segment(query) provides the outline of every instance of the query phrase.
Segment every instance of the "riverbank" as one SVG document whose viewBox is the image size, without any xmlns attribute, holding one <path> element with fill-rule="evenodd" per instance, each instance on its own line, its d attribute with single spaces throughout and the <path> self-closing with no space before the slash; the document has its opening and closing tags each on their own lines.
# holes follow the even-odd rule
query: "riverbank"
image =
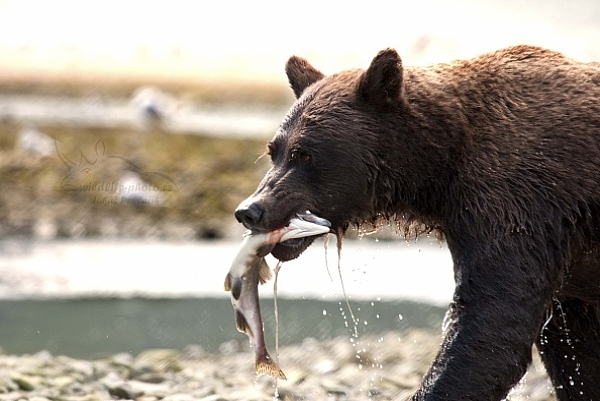
<svg viewBox="0 0 600 401">
<path fill-rule="evenodd" d="M 71 238 L 157 238 L 177 240 L 224 238 L 236 223 L 232 213 L 238 203 L 254 191 L 268 164 L 255 164 L 256 159 L 264 152 L 265 140 L 221 138 L 187 134 L 173 134 L 158 125 L 143 126 L 139 129 L 118 127 L 68 126 L 57 124 L 31 126 L 21 121 L 11 121 L 0 124 L 0 234 L 0 238 L 20 237 L 42 239 Z"/>
<path fill-rule="evenodd" d="M 255 379 L 253 372 L 254 357 L 247 345 L 241 351 L 238 347 L 225 344 L 218 353 L 211 353 L 197 346 L 190 346 L 182 352 L 169 349 L 148 349 L 136 355 L 122 353 L 99 359 L 85 360 L 53 355 L 46 351 L 22 356 L 0 355 L 0 400 L 73 401 L 90 401 L 112 399 L 128 399 L 142 401 L 184 401 L 193 400 L 216 401 L 259 400 L 272 401 L 275 389 L 274 380 L 265 376 Z M 280 364 L 288 379 L 278 382 L 279 400 L 378 400 L 405 399 L 414 392 L 431 361 L 440 341 L 440 335 L 434 331 L 411 330 L 353 339 L 346 335 L 324 342 L 308 338 L 298 345 L 282 347 L 279 353 Z M 511 401 L 553 401 L 549 383 L 536 355 L 533 363 L 526 376 L 509 397 Z"/>
</svg>

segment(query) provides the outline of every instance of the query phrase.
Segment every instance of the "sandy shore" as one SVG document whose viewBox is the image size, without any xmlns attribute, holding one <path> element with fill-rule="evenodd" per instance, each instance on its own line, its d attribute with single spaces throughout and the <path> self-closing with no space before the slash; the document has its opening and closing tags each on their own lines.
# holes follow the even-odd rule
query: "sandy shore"
<svg viewBox="0 0 600 401">
<path fill-rule="evenodd" d="M 0 354 L 0 400 L 19 400 L 24 399 L 40 401 L 129 399 L 141 401 L 236 400 L 274 400 L 275 379 L 263 376 L 256 379 L 253 374 L 253 355 L 245 343 L 232 342 L 223 344 L 218 353 L 209 353 L 198 347 L 190 346 L 183 352 L 165 349 L 147 350 L 134 357 L 127 352 L 96 360 L 80 360 L 62 356 L 54 356 L 44 351 L 31 355 L 16 356 Z M 349 336 L 323 342 L 308 338 L 301 345 L 280 348 L 280 364 L 289 379 L 278 383 L 279 398 L 283 400 L 375 400 L 406 399 L 412 394 L 431 361 L 440 339 L 438 334 L 427 331 L 414 330 L 409 332 L 393 332 L 382 336 L 353 339 Z M 511 394 L 510 401 L 555 401 L 547 376 L 536 357 L 526 377 Z"/>
</svg>

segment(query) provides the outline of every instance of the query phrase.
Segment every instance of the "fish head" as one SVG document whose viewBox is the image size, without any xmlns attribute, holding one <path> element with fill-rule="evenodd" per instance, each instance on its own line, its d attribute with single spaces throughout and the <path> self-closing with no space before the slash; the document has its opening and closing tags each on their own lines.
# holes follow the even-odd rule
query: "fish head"
<svg viewBox="0 0 600 401">
<path fill-rule="evenodd" d="M 281 239 L 268 250 L 276 258 L 283 261 L 295 259 L 311 245 L 317 237 L 324 233 L 319 233 L 312 235 L 297 237 L 287 228 L 291 220 L 301 213 L 306 213 L 306 207 L 299 195 L 289 194 L 285 195 L 274 193 L 265 186 L 259 186 L 257 192 L 239 204 L 235 212 L 236 219 L 246 227 L 254 232 L 279 232 L 283 234 Z M 266 247 L 259 251 L 259 256 L 264 256 Z"/>
<path fill-rule="evenodd" d="M 262 198 L 249 197 L 246 201 L 242 202 L 236 210 L 235 215 L 239 222 L 256 234 L 263 232 L 270 234 L 269 242 L 257 249 L 257 256 L 263 257 L 270 253 L 276 258 L 283 261 L 295 259 L 312 244 L 315 239 L 331 231 L 331 223 L 326 219 L 317 216 L 306 210 L 302 214 L 294 210 L 288 214 L 280 214 L 281 207 L 276 209 L 273 213 L 268 212 L 269 208 L 264 205 Z"/>
</svg>

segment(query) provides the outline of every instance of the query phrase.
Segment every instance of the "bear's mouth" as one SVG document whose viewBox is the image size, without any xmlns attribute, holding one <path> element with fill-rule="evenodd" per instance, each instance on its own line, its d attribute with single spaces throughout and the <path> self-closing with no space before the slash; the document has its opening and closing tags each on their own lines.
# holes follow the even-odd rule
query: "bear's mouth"
<svg viewBox="0 0 600 401">
<path fill-rule="evenodd" d="M 271 253 L 274 257 L 282 261 L 287 261 L 292 260 L 300 256 L 314 241 L 318 236 L 313 236 L 300 238 L 290 239 L 286 241 L 276 244 Z"/>
<path fill-rule="evenodd" d="M 332 223 L 327 219 L 320 216 L 320 213 L 313 214 L 308 208 L 305 212 L 296 214 L 296 223 L 304 234 L 303 235 L 314 233 L 318 235 L 313 235 L 303 236 L 299 235 L 290 239 L 277 243 L 271 252 L 273 256 L 283 262 L 292 260 L 298 257 L 313 243 L 315 239 L 331 232 Z M 310 225 L 319 225 L 319 229 L 316 229 Z M 294 220 L 290 219 L 290 223 Z"/>
</svg>

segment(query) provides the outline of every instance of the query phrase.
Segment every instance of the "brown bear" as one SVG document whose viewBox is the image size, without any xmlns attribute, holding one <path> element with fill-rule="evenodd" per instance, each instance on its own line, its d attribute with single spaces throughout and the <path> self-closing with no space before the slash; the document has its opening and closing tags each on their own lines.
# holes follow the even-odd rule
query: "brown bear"
<svg viewBox="0 0 600 401">
<path fill-rule="evenodd" d="M 600 64 L 577 62 L 556 52 L 529 46 L 516 46 L 460 61 L 426 67 L 404 67 L 398 54 L 392 48 L 379 52 L 366 70 L 356 69 L 325 76 L 302 58 L 291 57 L 285 70 L 297 99 L 267 147 L 273 164 L 254 194 L 237 208 L 235 217 L 251 230 L 265 231 L 282 227 L 296 214 L 310 211 L 332 222 L 332 231 L 340 235 L 350 226 L 380 219 L 420 224 L 442 232 L 453 258 L 456 287 L 448 312 L 442 347 L 412 400 L 502 400 L 523 376 L 532 358 L 532 347 L 535 343 L 554 385 L 558 400 L 600 400 Z M 281 242 L 271 253 L 282 261 L 297 257 L 315 238 Z"/>
</svg>

